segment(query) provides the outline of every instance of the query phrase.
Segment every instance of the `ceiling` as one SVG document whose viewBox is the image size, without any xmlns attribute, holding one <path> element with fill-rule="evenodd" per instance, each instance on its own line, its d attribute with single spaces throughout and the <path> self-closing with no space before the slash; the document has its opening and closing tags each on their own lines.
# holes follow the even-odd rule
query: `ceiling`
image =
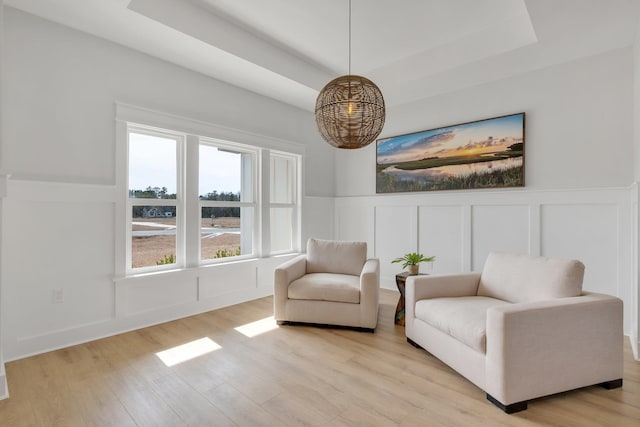
<svg viewBox="0 0 640 427">
<path fill-rule="evenodd" d="M 640 25 L 640 0 L 352 0 L 351 39 L 351 72 L 369 77 L 380 87 L 389 106 L 399 105 L 614 49 L 632 45 Z M 312 112 L 318 91 L 330 80 L 349 71 L 349 4 L 346 0 L 4 0 L 7 5 L 103 38 Z"/>
</svg>

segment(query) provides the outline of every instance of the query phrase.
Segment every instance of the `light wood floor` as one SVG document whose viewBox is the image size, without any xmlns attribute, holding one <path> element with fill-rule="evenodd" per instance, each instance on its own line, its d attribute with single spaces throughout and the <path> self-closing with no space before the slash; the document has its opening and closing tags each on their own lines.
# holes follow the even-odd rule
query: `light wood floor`
<svg viewBox="0 0 640 427">
<path fill-rule="evenodd" d="M 216 426 L 239 425 L 297 426 L 304 425 L 331 426 L 542 426 L 640 426 L 640 364 L 633 361 L 628 343 L 625 349 L 624 388 L 612 390 L 590 387 L 530 402 L 528 411 L 508 416 L 486 401 L 484 393 L 429 354 L 406 343 L 403 328 L 392 324 L 398 293 L 383 290 L 378 328 L 374 334 L 344 330 L 294 326 L 285 326 L 249 338 L 233 328 L 271 316 L 273 299 L 266 298 L 9 363 L 6 367 L 11 398 L 0 402 L 0 426 L 25 425 L 58 426 L 164 426 L 199 425 Z M 157 352 L 207 337 L 221 348 L 197 358 L 168 367 L 156 356 Z"/>
</svg>

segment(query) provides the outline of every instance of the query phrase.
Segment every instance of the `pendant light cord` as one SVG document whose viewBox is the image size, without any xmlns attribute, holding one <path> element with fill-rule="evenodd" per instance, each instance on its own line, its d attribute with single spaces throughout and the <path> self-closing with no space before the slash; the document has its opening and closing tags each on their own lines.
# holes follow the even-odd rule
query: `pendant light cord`
<svg viewBox="0 0 640 427">
<path fill-rule="evenodd" d="M 351 27 L 351 11 L 352 7 L 351 4 L 351 0 L 349 0 L 349 42 L 348 46 L 349 60 L 349 67 L 348 74 L 351 75 L 351 32 L 352 34 Z"/>
</svg>

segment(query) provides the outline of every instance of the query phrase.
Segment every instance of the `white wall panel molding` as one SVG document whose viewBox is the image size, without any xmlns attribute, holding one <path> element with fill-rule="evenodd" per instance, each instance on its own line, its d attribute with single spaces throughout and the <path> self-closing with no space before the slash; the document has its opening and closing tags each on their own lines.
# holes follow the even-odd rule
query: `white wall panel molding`
<svg viewBox="0 0 640 427">
<path fill-rule="evenodd" d="M 436 261 L 431 272 L 426 264 L 420 268 L 423 273 L 451 273 L 481 270 L 489 251 L 513 252 L 581 259 L 587 267 L 584 286 L 587 290 L 612 294 L 622 298 L 625 304 L 625 333 L 630 334 L 637 329 L 637 272 L 637 258 L 634 254 L 634 224 L 638 221 L 631 198 L 638 197 L 638 191 L 635 187 L 567 190 L 532 190 L 472 191 L 341 197 L 335 199 L 335 238 L 347 240 L 364 240 L 375 247 L 375 255 L 381 258 L 381 287 L 396 290 L 394 275 L 402 271 L 401 264 L 391 264 L 389 260 L 416 249 L 427 255 L 436 255 Z"/>
<path fill-rule="evenodd" d="M 6 183 L 7 193 L 7 197 L 12 200 L 48 202 L 57 203 L 115 203 L 116 197 L 115 186 L 107 185 L 84 184 L 43 181 L 38 181 L 14 179 L 10 178 Z"/>
</svg>

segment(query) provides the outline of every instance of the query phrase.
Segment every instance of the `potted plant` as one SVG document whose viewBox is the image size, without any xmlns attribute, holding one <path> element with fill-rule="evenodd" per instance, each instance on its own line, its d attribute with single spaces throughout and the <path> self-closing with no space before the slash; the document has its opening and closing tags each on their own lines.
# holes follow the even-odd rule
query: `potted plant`
<svg viewBox="0 0 640 427">
<path fill-rule="evenodd" d="M 407 253 L 402 257 L 396 258 L 390 262 L 395 263 L 403 262 L 403 268 L 409 268 L 410 275 L 417 275 L 419 272 L 419 263 L 424 262 L 431 262 L 435 260 L 435 256 L 426 257 L 422 254 L 418 253 Z"/>
</svg>

